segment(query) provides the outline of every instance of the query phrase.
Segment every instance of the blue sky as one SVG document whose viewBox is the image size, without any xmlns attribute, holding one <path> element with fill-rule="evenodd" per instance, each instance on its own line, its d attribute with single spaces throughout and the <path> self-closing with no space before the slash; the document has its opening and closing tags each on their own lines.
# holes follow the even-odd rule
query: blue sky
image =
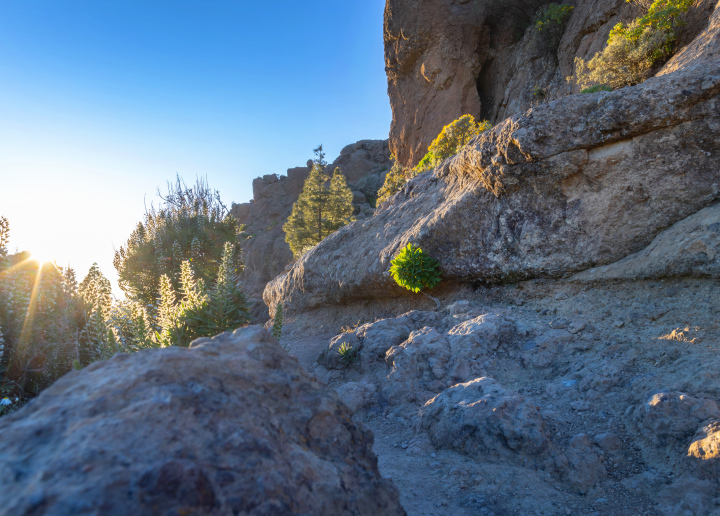
<svg viewBox="0 0 720 516">
<path fill-rule="evenodd" d="M 382 31 L 384 0 L 258 1 L 157 0 L 0 0 L 0 213 L 11 220 L 11 249 L 29 250 L 75 267 L 81 279 L 95 260 L 114 284 L 113 246 L 120 247 L 144 212 L 144 203 L 154 200 L 156 189 L 178 173 L 190 183 L 198 175 L 206 176 L 227 204 L 250 200 L 252 178 L 304 164 L 318 144 L 322 142 L 331 161 L 345 144 L 367 138 L 387 138 L 391 119 L 384 69 Z"/>
</svg>

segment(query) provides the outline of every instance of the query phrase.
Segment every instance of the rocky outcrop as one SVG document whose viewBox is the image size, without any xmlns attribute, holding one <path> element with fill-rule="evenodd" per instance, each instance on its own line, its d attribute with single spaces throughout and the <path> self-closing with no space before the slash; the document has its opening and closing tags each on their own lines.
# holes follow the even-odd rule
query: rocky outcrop
<svg viewBox="0 0 720 516">
<path fill-rule="evenodd" d="M 250 238 L 244 243 L 244 254 L 246 269 L 244 276 L 245 286 L 251 295 L 260 297 L 266 283 L 285 270 L 286 265 L 292 261 L 293 256 L 287 243 L 282 228 L 301 192 L 312 164 L 309 160 L 305 167 L 288 168 L 286 177 L 270 174 L 256 178 L 253 182 L 253 200 L 247 203 L 233 204 L 230 213 L 242 224 L 246 225 L 245 232 Z M 349 184 L 361 188 L 367 186 L 369 191 L 373 188 L 377 189 L 383 184 L 385 175 L 391 164 L 387 140 L 362 140 L 343 148 L 339 156 L 326 170 L 331 173 L 336 167 L 341 168 Z M 370 209 L 369 204 L 365 204 L 361 208 Z"/>
<path fill-rule="evenodd" d="M 436 171 L 419 175 L 371 218 L 351 224 L 327 238 L 268 286 L 263 297 L 272 310 L 280 300 L 288 310 L 302 311 L 331 303 L 346 303 L 356 299 L 404 295 L 387 274 L 390 260 L 410 241 L 441 261 L 444 281 L 516 281 L 529 278 L 557 278 L 617 261 L 648 246 L 660 232 L 714 203 L 720 195 L 720 59 L 720 10 L 716 10 L 710 26 L 667 65 L 671 72 L 614 92 L 568 96 L 508 119 L 472 142 L 457 156 L 443 163 Z"/>
<path fill-rule="evenodd" d="M 388 89 L 393 115 L 389 145 L 401 164 L 412 166 L 422 158 L 431 142 L 445 125 L 467 113 L 495 123 L 533 107 L 578 91 L 577 86 L 565 80 L 574 73 L 574 57 L 588 59 L 605 46 L 610 29 L 619 22 L 626 22 L 639 14 L 638 8 L 622 0 L 578 0 L 570 3 L 575 8 L 557 45 L 549 45 L 529 24 L 534 7 L 549 2 L 521 0 L 468 2 L 464 0 L 432 0 L 421 4 L 416 0 L 388 0 L 386 5 L 384 37 Z M 687 15 L 689 22 L 680 40 L 688 43 L 704 29 L 714 6 L 713 0 L 700 0 Z M 527 15 L 522 20 L 522 6 Z"/>
<path fill-rule="evenodd" d="M 251 327 L 193 342 L 191 349 L 167 348 L 114 357 L 65 376 L 24 409 L 0 420 L 3 442 L 0 452 L 0 489 L 4 495 L 0 514 L 68 515 L 83 514 L 123 515 L 186 514 L 367 514 L 405 514 L 392 483 L 380 477 L 369 431 L 351 421 L 349 409 L 324 385 L 304 371 L 264 329 Z"/>
</svg>

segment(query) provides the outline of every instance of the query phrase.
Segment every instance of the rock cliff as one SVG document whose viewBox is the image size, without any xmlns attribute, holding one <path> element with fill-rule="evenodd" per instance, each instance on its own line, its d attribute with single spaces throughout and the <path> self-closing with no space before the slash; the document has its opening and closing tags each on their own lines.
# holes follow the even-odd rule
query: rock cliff
<svg viewBox="0 0 720 516">
<path fill-rule="evenodd" d="M 250 327 L 193 342 L 191 349 L 168 348 L 121 355 L 65 376 L 20 412 L 0 419 L 0 482 L 2 515 L 129 515 L 185 514 L 205 515 L 376 514 L 405 515 L 392 484 L 379 476 L 370 432 L 350 420 L 350 410 L 339 402 L 337 395 L 308 374 L 260 327 Z"/>
<path fill-rule="evenodd" d="M 246 226 L 245 232 L 251 237 L 244 244 L 246 271 L 244 275 L 246 288 L 252 296 L 260 297 L 266 283 L 285 270 L 285 266 L 291 262 L 293 257 L 289 247 L 285 241 L 285 235 L 282 228 L 301 192 L 305 181 L 310 171 L 311 161 L 306 166 L 287 169 L 287 176 L 271 174 L 256 178 L 253 182 L 253 200 L 247 203 L 233 205 L 230 213 Z M 386 171 L 391 167 L 390 154 L 387 140 L 362 140 L 343 148 L 337 159 L 327 167 L 327 171 L 333 171 L 335 167 L 340 167 L 351 186 L 375 192 L 383 184 Z M 370 206 L 361 198 L 356 200 L 358 211 L 369 210 Z"/>
<path fill-rule="evenodd" d="M 507 9 L 508 4 L 531 7 L 549 2 L 509 0 L 503 3 L 492 0 L 433 0 L 425 2 L 414 0 L 387 0 L 385 12 L 384 35 L 388 89 L 393 115 L 390 133 L 390 148 L 401 164 L 412 166 L 421 159 L 430 143 L 445 125 L 466 113 L 496 123 L 530 108 L 578 91 L 576 86 L 565 80 L 574 73 L 574 57 L 588 59 L 603 48 L 610 30 L 617 22 L 624 22 L 638 15 L 638 8 L 621 0 L 577 0 L 568 2 L 574 9 L 557 47 L 544 45 L 530 24 L 531 15 L 518 26 L 518 9 Z M 704 29 L 715 2 L 711 0 L 699 0 L 691 9 L 681 42 L 688 43 Z"/>
<path fill-rule="evenodd" d="M 662 232 L 716 202 L 720 194 L 720 13 L 717 8 L 708 27 L 655 77 L 639 85 L 609 92 L 568 96 L 508 118 L 472 142 L 459 155 L 409 182 L 405 188 L 371 218 L 351 224 L 326 239 L 265 288 L 265 301 L 271 308 L 281 301 L 288 310 L 297 312 L 328 304 L 403 294 L 387 275 L 390 259 L 410 241 L 440 260 L 445 281 L 513 281 L 532 278 L 557 278 L 618 261 L 648 247 Z M 719 275 L 718 256 L 714 251 L 695 256 L 707 262 L 696 273 Z M 656 268 L 653 277 L 666 273 L 664 268 Z"/>
</svg>

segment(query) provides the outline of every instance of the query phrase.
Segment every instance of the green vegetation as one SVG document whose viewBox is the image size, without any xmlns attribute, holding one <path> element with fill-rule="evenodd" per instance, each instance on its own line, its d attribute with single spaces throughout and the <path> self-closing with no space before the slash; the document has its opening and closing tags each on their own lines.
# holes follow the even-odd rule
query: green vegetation
<svg viewBox="0 0 720 516">
<path fill-rule="evenodd" d="M 346 342 L 343 342 L 338 349 L 338 352 L 340 356 L 340 361 L 346 365 L 350 365 L 356 361 L 359 357 L 359 350 L 355 349 Z"/>
<path fill-rule="evenodd" d="M 603 84 L 599 84 L 594 86 L 586 88 L 580 91 L 580 93 L 587 94 L 605 91 L 610 92 L 608 91 L 613 91 L 613 88 Z"/>
<path fill-rule="evenodd" d="M 693 4 L 695 0 L 654 0 L 648 9 L 647 13 L 627 25 L 620 23 L 615 26 L 610 33 L 607 46 L 587 62 L 580 58 L 575 59 L 576 72 L 575 79 L 582 89 L 594 84 L 603 84 L 615 89 L 640 83 L 649 77 L 674 54 L 679 29 L 685 24 L 681 17 Z"/>
<path fill-rule="evenodd" d="M 217 194 L 201 181 L 192 189 L 187 189 L 179 178 L 163 198 L 164 204 L 157 210 L 151 208 L 133 233 L 127 244 L 116 253 L 115 264 L 128 299 L 114 303 L 110 283 L 95 263 L 78 285 L 74 270 L 32 260 L 29 253 L 8 254 L 7 247 L 10 231 L 8 221 L 0 216 L 0 415 L 14 410 L 69 371 L 82 368 L 95 361 L 109 358 L 116 353 L 173 345 L 187 346 L 194 338 L 213 335 L 247 324 L 250 318 L 245 297 L 237 282 L 237 272 L 242 267 L 235 220 L 227 216 Z"/>
<path fill-rule="evenodd" d="M 157 314 L 159 330 L 154 338 L 162 347 L 174 345 L 187 346 L 191 341 L 201 337 L 213 336 L 225 331 L 246 325 L 251 319 L 244 294 L 238 286 L 234 266 L 234 245 L 228 241 L 224 247 L 220 265 L 213 287 L 208 289 L 202 280 L 196 281 L 190 261 L 183 261 L 181 265 L 181 292 L 179 301 L 168 275 L 161 276 L 161 284 Z"/>
<path fill-rule="evenodd" d="M 421 173 L 436 167 L 444 160 L 456 154 L 474 137 L 492 128 L 488 121 L 476 122 L 472 115 L 465 115 L 445 126 L 429 147 L 428 151 L 416 166 L 412 169 L 404 167 L 395 161 L 385 180 L 384 184 L 378 193 L 377 204 L 378 206 L 394 195 L 411 179 Z"/>
<path fill-rule="evenodd" d="M 428 151 L 415 168 L 419 173 L 434 168 L 444 160 L 456 154 L 474 137 L 492 128 L 492 125 L 488 121 L 476 122 L 474 117 L 468 114 L 463 116 L 443 127 L 440 133 L 430 145 Z"/>
<path fill-rule="evenodd" d="M 114 265 L 119 275 L 119 285 L 129 299 L 150 307 L 152 312 L 159 291 L 161 275 L 167 275 L 176 290 L 180 288 L 180 270 L 183 260 L 191 261 L 195 275 L 208 285 L 217 275 L 225 244 L 229 242 L 234 246 L 234 271 L 243 269 L 241 247 L 238 237 L 240 228 L 235 218 L 229 215 L 216 190 L 212 190 L 203 179 L 199 179 L 191 189 L 178 177 L 174 184 L 168 183 L 166 196 L 158 193 L 163 203 L 156 209 L 152 206 L 146 211 L 143 222 L 139 223 L 125 244 L 115 254 Z"/>
<path fill-rule="evenodd" d="M 286 234 L 286 240 L 296 258 L 332 233 L 352 221 L 353 206 L 352 202 L 353 196 L 340 169 L 336 168 L 332 177 L 328 177 L 324 172 L 326 165 L 321 145 L 315 150 L 316 156 L 312 168 L 297 202 L 293 206 L 291 214 L 283 227 Z"/>
<path fill-rule="evenodd" d="M 275 315 L 272 328 L 272 334 L 279 340 L 282 334 L 283 314 L 283 308 L 282 303 L 278 303 L 276 308 Z"/>
<path fill-rule="evenodd" d="M 391 266 L 389 271 L 393 278 L 399 286 L 406 288 L 416 293 L 424 289 L 432 289 L 440 283 L 440 270 L 439 262 L 426 254 L 419 248 L 409 243 L 391 262 Z"/>
<path fill-rule="evenodd" d="M 533 19 L 533 25 L 537 36 L 536 41 L 540 42 L 543 50 L 547 53 L 554 53 L 557 49 L 569 19 L 573 11 L 574 7 L 567 4 L 551 3 L 540 8 Z"/>
<path fill-rule="evenodd" d="M 383 185 L 378 192 L 378 195 L 376 203 L 379 206 L 399 191 L 407 182 L 418 174 L 418 170 L 404 167 L 395 161 L 391 169 L 386 176 L 385 181 Z"/>
</svg>

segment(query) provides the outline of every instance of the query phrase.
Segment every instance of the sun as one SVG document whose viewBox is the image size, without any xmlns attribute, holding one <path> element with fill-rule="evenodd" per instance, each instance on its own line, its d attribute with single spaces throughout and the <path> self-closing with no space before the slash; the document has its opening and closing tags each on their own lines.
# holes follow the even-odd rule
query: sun
<svg viewBox="0 0 720 516">
<path fill-rule="evenodd" d="M 30 256 L 30 259 L 39 263 L 40 264 L 50 263 L 54 263 L 55 259 L 51 257 L 50 253 L 47 253 L 40 251 L 39 252 L 33 251 Z"/>
</svg>

